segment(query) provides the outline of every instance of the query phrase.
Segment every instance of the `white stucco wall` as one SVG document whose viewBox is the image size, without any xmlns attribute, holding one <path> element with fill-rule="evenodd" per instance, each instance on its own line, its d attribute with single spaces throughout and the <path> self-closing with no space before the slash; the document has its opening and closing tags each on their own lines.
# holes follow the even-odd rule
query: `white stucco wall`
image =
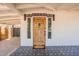
<svg viewBox="0 0 79 59">
<path fill-rule="evenodd" d="M 55 36 L 53 41 L 52 39 L 52 43 L 54 43 L 49 45 L 79 45 L 79 25 L 78 27 L 79 23 L 79 12 L 77 11 L 59 11 L 55 12 L 56 17 L 55 15 L 56 19 L 56 21 L 54 23 L 54 34 Z"/>
<path fill-rule="evenodd" d="M 53 12 L 55 15 L 55 21 L 51 23 L 53 23 L 52 26 L 52 39 L 47 39 L 46 42 L 46 46 L 57 46 L 61 45 L 59 46 L 66 45 L 79 45 L 79 11 L 55 11 Z M 24 22 L 22 18 L 21 23 L 21 46 L 32 46 L 33 44 L 33 43 L 32 39 L 27 39 L 27 25 L 26 27 L 27 24 L 25 20 Z"/>
<path fill-rule="evenodd" d="M 33 45 L 32 42 L 33 42 L 32 39 L 27 39 L 27 21 L 24 21 L 22 18 L 21 23 L 21 34 L 20 32 L 21 38 L 21 46 L 32 46 Z"/>
</svg>

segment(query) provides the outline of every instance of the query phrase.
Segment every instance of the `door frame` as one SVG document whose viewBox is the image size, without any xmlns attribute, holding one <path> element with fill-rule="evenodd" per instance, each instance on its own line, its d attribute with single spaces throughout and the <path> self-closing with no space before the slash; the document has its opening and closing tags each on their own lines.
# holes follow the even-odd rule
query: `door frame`
<svg viewBox="0 0 79 59">
<path fill-rule="evenodd" d="M 41 16 L 32 16 L 31 19 L 31 32 L 32 30 L 31 34 L 32 44 L 33 44 L 32 46 L 34 49 L 34 44 L 33 33 L 33 18 L 36 17 L 43 17 Z M 45 43 L 45 48 L 46 46 L 46 41 L 48 37 L 48 30 L 47 32 L 48 26 L 48 20 L 47 16 L 43 16 L 46 18 L 46 34 L 45 38 L 46 36 Z"/>
</svg>

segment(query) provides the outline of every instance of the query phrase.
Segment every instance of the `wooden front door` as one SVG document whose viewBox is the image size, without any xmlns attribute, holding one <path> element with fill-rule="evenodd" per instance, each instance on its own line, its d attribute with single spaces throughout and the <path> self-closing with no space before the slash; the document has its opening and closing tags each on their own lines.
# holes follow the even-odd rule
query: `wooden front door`
<svg viewBox="0 0 79 59">
<path fill-rule="evenodd" d="M 46 17 L 34 17 L 33 20 L 33 48 L 45 48 L 46 35 Z"/>
</svg>

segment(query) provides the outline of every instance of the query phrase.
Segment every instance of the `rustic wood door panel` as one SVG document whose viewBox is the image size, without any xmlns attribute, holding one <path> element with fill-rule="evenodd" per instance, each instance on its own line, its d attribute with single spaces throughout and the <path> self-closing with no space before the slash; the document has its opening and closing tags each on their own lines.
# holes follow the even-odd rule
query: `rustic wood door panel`
<svg viewBox="0 0 79 59">
<path fill-rule="evenodd" d="M 33 47 L 36 48 L 45 48 L 45 44 L 46 34 L 46 18 L 44 17 L 34 17 L 33 20 Z"/>
</svg>

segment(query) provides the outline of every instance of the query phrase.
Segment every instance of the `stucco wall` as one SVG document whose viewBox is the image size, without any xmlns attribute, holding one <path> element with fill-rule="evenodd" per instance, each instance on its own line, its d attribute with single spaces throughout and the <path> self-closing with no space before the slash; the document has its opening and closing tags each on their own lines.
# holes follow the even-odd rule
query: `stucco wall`
<svg viewBox="0 0 79 59">
<path fill-rule="evenodd" d="M 27 21 L 24 21 L 22 18 L 21 23 L 21 34 L 20 32 L 21 38 L 21 46 L 32 46 L 33 45 L 32 42 L 33 42 L 32 39 L 27 39 Z"/>
<path fill-rule="evenodd" d="M 55 11 L 53 12 L 55 15 L 55 21 L 51 23 L 53 23 L 52 26 L 52 39 L 47 39 L 46 42 L 46 46 L 55 46 L 59 45 L 57 46 L 62 45 L 79 45 L 79 11 Z M 27 25 L 26 27 L 27 24 L 25 20 L 24 22 L 22 18 L 21 23 L 21 45 L 24 46 L 32 46 L 33 42 L 32 39 L 27 39 Z"/>
</svg>

